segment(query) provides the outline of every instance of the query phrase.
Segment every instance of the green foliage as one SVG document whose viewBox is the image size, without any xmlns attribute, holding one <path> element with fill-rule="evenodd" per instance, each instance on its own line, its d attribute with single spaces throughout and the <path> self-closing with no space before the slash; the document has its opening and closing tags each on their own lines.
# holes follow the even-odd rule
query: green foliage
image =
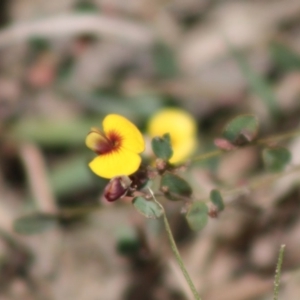
<svg viewBox="0 0 300 300">
<path fill-rule="evenodd" d="M 72 23 L 73 15 L 100 12 L 99 19 L 112 25 L 107 27 L 93 28 L 93 24 L 78 24 L 78 30 L 71 28 L 63 33 L 36 27 L 43 23 L 29 21 L 15 26 L 13 16 L 10 28 L 4 28 L 3 33 L 9 33 L 20 26 L 24 26 L 25 36 L 11 35 L 1 41 L 5 69 L 1 77 L 1 134 L 0 157 L 5 159 L 1 163 L 0 178 L 5 187 L 4 201 L 13 201 L 20 206 L 17 210 L 30 208 L 34 201 L 21 201 L 24 194 L 30 193 L 29 199 L 37 196 L 35 188 L 40 186 L 34 175 L 35 165 L 22 164 L 23 155 L 18 144 L 29 140 L 40 149 L 47 166 L 49 185 L 60 210 L 56 216 L 44 213 L 32 213 L 19 218 L 13 223 L 16 233 L 35 234 L 54 228 L 68 234 L 68 244 L 77 246 L 78 237 L 85 251 L 94 246 L 92 258 L 114 259 L 110 254 L 112 239 L 105 239 L 108 231 L 120 228 L 120 234 L 115 238 L 117 251 L 129 256 L 134 269 L 126 283 L 124 298 L 134 294 L 138 275 L 145 276 L 140 283 L 150 291 L 157 290 L 157 282 L 152 283 L 152 275 L 162 283 L 166 281 L 164 268 L 150 263 L 164 258 L 165 251 L 154 251 L 154 257 L 146 251 L 144 233 L 150 233 L 152 238 L 162 238 L 163 222 L 170 241 L 171 247 L 196 300 L 200 298 L 185 268 L 175 243 L 181 228 L 179 217 L 185 218 L 191 229 L 200 231 L 207 225 L 209 217 L 213 218 L 229 206 L 222 199 L 233 199 L 231 207 L 252 196 L 252 191 L 275 183 L 289 172 L 265 176 L 251 161 L 256 160 L 254 147 L 261 149 L 265 168 L 273 172 L 281 172 L 291 160 L 291 153 L 283 147 L 269 147 L 287 138 L 293 138 L 297 135 L 275 134 L 258 140 L 259 122 L 255 116 L 248 114 L 237 116 L 224 127 L 223 136 L 212 145 L 212 135 L 224 116 L 238 111 L 232 99 L 242 102 L 245 96 L 239 92 L 247 85 L 247 96 L 255 94 L 274 117 L 283 111 L 284 117 L 276 119 L 261 130 L 267 132 L 287 128 L 288 124 L 297 124 L 297 103 L 292 103 L 295 97 L 297 74 L 285 79 L 284 71 L 300 71 L 300 54 L 285 45 L 287 39 L 271 44 L 270 49 L 273 61 L 270 79 L 266 77 L 269 70 L 255 70 L 245 56 L 233 49 L 233 56 L 245 80 L 232 91 L 224 84 L 224 62 L 221 57 L 224 53 L 215 53 L 204 63 L 195 57 L 189 57 L 199 45 L 199 55 L 205 51 L 201 43 L 207 36 L 193 38 L 196 27 L 209 25 L 211 16 L 218 15 L 222 19 L 227 16 L 221 1 L 213 1 L 192 11 L 188 2 L 167 8 L 171 16 L 161 16 L 161 9 L 144 10 L 139 1 L 111 3 L 107 1 L 76 0 L 69 11 L 65 9 L 67 21 Z M 127 196 L 134 198 L 132 204 L 141 218 L 160 219 L 156 221 L 144 220 L 146 227 L 131 221 L 131 231 L 126 228 L 127 206 L 119 202 L 108 206 L 99 201 L 100 191 L 107 181 L 92 175 L 88 167 L 89 161 L 84 143 L 91 126 L 101 126 L 101 118 L 110 112 L 127 116 L 147 137 L 147 121 L 151 115 L 168 105 L 193 110 L 196 127 L 201 126 L 200 141 L 193 157 L 179 165 L 166 163 L 174 155 L 169 134 L 152 139 L 152 149 L 158 159 L 155 167 L 146 150 L 143 154 L 143 162 L 138 171 L 130 176 L 133 184 L 124 187 Z M 294 232 L 298 225 L 292 209 L 297 206 L 297 201 L 291 201 L 290 189 L 283 189 L 279 196 L 286 213 L 282 216 L 274 207 L 275 200 L 254 208 L 243 205 L 231 214 L 233 225 L 242 229 L 236 235 L 222 235 L 224 246 L 240 255 L 258 275 L 263 270 L 268 277 L 269 262 L 257 260 L 252 249 L 242 254 L 244 247 L 235 247 L 241 240 L 254 249 L 262 237 L 271 242 L 279 227 L 285 239 L 290 240 Z M 14 282 L 20 268 L 28 273 L 25 279 L 31 277 L 27 258 L 18 239 L 8 231 L 7 235 L 16 244 L 4 239 L 1 243 L 1 263 L 2 277 Z M 285 13 L 284 20 L 271 5 L 258 0 L 268 9 L 274 31 L 283 32 L 290 40 L 299 22 L 295 16 Z M 48 110 L 46 119 L 44 109 L 39 102 L 46 102 L 49 92 L 56 108 L 63 106 L 60 116 L 66 115 L 66 120 L 56 119 L 56 112 Z M 245 275 L 247 271 L 235 275 L 235 263 L 225 276 L 232 279 L 218 284 L 232 289 L 232 283 L 239 284 L 240 275 Z M 171 40 L 183 41 L 183 45 L 174 46 L 163 40 L 154 40 L 166 29 L 170 30 Z M 279 284 L 283 250 L 278 259 L 275 281 L 274 300 L 278 298 Z M 291 100 L 286 109 L 282 109 L 273 90 L 272 83 L 277 91 Z M 199 73 L 211 79 L 211 85 L 205 88 L 196 86 Z M 185 291 L 167 290 L 162 286 L 166 298 L 184 297 Z M 216 262 L 210 260 L 200 276 L 210 278 Z M 218 249 L 210 258 L 226 262 L 230 256 L 223 253 L 223 249 Z M 204 201 L 198 201 L 209 183 L 217 186 Z M 68 262 L 77 264 L 83 251 L 79 248 Z M 212 248 L 217 245 L 220 232 L 213 232 L 211 236 Z M 38 278 L 37 287 L 44 287 L 43 278 L 34 273 L 34 279 Z M 248 234 L 248 220 L 259 225 Z M 269 209 L 263 220 L 254 211 Z M 81 288 L 88 290 L 93 283 L 89 277 Z M 42 32 L 45 37 L 25 38 L 35 32 Z M 42 250 L 38 244 L 32 255 L 39 258 Z M 44 84 L 38 78 L 52 76 L 53 81 Z M 214 98 L 221 100 L 216 104 L 197 101 L 198 97 L 210 102 Z M 113 267 L 111 274 L 115 274 L 115 262 L 103 268 L 109 271 Z M 104 281 L 105 274 L 100 269 L 97 280 Z M 242 1 L 242 10 L 249 8 L 250 1 Z M 239 146 L 249 146 L 251 152 L 240 151 Z M 103 231 L 95 244 L 94 232 Z M 88 224 L 76 222 L 88 215 Z M 61 274 L 57 274 L 56 286 L 60 285 Z M 180 73 L 179 64 L 185 64 L 185 71 Z M 174 224 L 176 228 L 175 241 L 171 231 Z M 285 218 L 279 222 L 272 222 L 277 216 Z M 166 199 L 184 201 L 175 203 L 168 203 Z M 183 28 L 188 21 L 193 23 L 190 28 Z M 235 165 L 242 168 L 232 168 L 231 153 Z M 123 44 L 124 48 L 122 55 L 117 55 Z M 29 106 L 22 100 L 31 98 Z M 14 290 L 9 289 L 3 293 L 12 294 Z M 251 38 L 254 48 L 259 44 Z M 123 32 L 117 28 L 125 24 Z M 35 294 L 42 295 L 43 291 L 37 290 Z M 164 5 L 155 3 L 155 9 Z M 256 37 L 270 36 L 263 33 Z M 223 195 L 222 185 L 227 188 Z M 299 166 L 290 170 L 297 172 Z M 289 262 L 293 267 L 293 256 Z M 193 63 L 192 70 L 186 70 Z M 183 252 L 186 244 L 181 244 Z M 63 228 L 56 227 L 65 223 Z"/>
<path fill-rule="evenodd" d="M 156 137 L 152 139 L 152 149 L 154 153 L 157 157 L 167 161 L 172 157 L 173 153 L 170 136 L 169 134 L 164 134 L 163 137 Z"/>
<path fill-rule="evenodd" d="M 141 243 L 138 236 L 135 231 L 131 228 L 125 226 L 120 228 L 118 233 L 117 234 L 117 241 L 116 246 L 118 253 L 122 254 L 123 255 L 133 255 L 140 249 Z"/>
<path fill-rule="evenodd" d="M 294 52 L 290 49 L 284 45 L 280 43 L 272 43 L 270 47 L 272 57 L 276 64 L 282 69 L 286 71 L 300 70 L 300 55 Z"/>
<path fill-rule="evenodd" d="M 71 192 L 75 192 L 81 189 L 84 189 L 93 185 L 91 172 L 89 170 L 87 166 L 87 161 L 85 155 L 79 155 L 67 160 L 63 164 L 59 165 L 54 169 L 50 171 L 49 178 L 50 182 L 55 195 L 60 196 L 65 195 Z M 98 180 L 98 185 L 101 185 L 101 182 L 104 182 L 104 180 Z"/>
<path fill-rule="evenodd" d="M 50 44 L 48 40 L 44 38 L 39 36 L 36 36 L 29 39 L 29 46 L 33 48 L 31 49 L 36 53 L 42 52 L 50 49 Z"/>
<path fill-rule="evenodd" d="M 83 1 L 78 1 L 80 2 L 75 5 L 75 11 L 82 13 L 89 13 L 98 12 L 98 9 L 96 5 L 91 1 L 85 0 L 81 0 Z"/>
<path fill-rule="evenodd" d="M 132 204 L 133 202 L 134 207 L 143 215 L 148 218 L 155 219 L 160 218 L 163 214 L 163 208 L 157 203 L 146 199 L 143 197 L 139 196 L 134 198 Z"/>
<path fill-rule="evenodd" d="M 223 199 L 221 194 L 217 189 L 213 189 L 210 193 L 210 199 L 213 204 L 218 208 L 218 211 L 220 211 L 224 210 L 225 206 L 224 205 Z"/>
<path fill-rule="evenodd" d="M 275 147 L 273 148 L 268 148 L 264 149 L 262 155 L 265 166 L 269 171 L 274 172 L 281 172 L 290 161 L 291 159 L 291 153 L 286 148 L 282 147 Z"/>
<path fill-rule="evenodd" d="M 80 104 L 94 112 L 98 112 L 103 115 L 108 114 L 112 112 L 125 116 L 129 118 L 133 121 L 137 119 L 137 117 L 143 118 L 148 117 L 154 113 L 162 107 L 162 98 L 156 94 L 148 93 L 139 94 L 138 96 L 130 97 L 124 97 L 124 95 L 117 94 L 112 92 L 105 92 L 100 90 L 92 94 L 88 94 L 82 91 L 73 90 L 67 92 L 74 96 L 80 103 Z"/>
<path fill-rule="evenodd" d="M 130 255 L 134 254 L 139 250 L 140 246 L 140 244 L 137 238 L 133 239 L 128 238 L 118 239 L 116 247 L 119 254 L 126 255 Z"/>
<path fill-rule="evenodd" d="M 197 231 L 203 229 L 206 225 L 208 221 L 208 208 L 206 204 L 202 202 L 198 201 L 195 201 L 190 207 L 186 215 L 186 218 L 190 228 L 193 230 Z"/>
<path fill-rule="evenodd" d="M 173 77 L 177 75 L 178 73 L 178 69 L 175 56 L 173 51 L 166 44 L 162 43 L 157 43 L 154 48 L 154 61 L 155 67 L 159 75 L 163 77 Z"/>
<path fill-rule="evenodd" d="M 225 139 L 229 140 L 232 144 L 237 145 L 243 145 L 253 141 L 256 137 L 258 132 L 259 126 L 257 118 L 253 115 L 249 114 L 244 114 L 246 115 L 241 115 L 236 117 L 229 122 L 225 127 L 222 134 Z"/>
<path fill-rule="evenodd" d="M 99 119 L 83 119 L 61 120 L 47 119 L 49 120 L 41 119 L 35 119 L 24 119 L 16 124 L 12 129 L 12 135 L 17 139 L 31 141 L 38 144 L 42 146 L 51 147 L 69 147 L 73 146 L 84 145 L 84 140 L 91 127 L 99 123 Z"/>
<path fill-rule="evenodd" d="M 74 70 L 75 61 L 77 61 L 72 57 L 66 57 L 61 63 L 58 68 L 56 80 L 58 83 L 68 79 L 71 75 Z"/>
<path fill-rule="evenodd" d="M 182 196 L 189 197 L 192 193 L 192 189 L 188 183 L 183 179 L 177 175 L 173 174 L 169 172 L 167 172 L 162 176 L 161 181 L 161 189 L 166 195 L 170 200 L 178 200 L 181 198 L 171 197 L 174 196 Z"/>
<path fill-rule="evenodd" d="M 19 218 L 17 218 L 14 222 L 13 227 L 16 232 L 22 234 L 30 235 L 42 233 L 46 231 L 51 229 L 57 225 L 57 219 L 55 216 L 43 213 L 34 213 L 34 214 L 23 216 Z"/>
<path fill-rule="evenodd" d="M 239 52 L 231 48 L 233 56 L 237 62 L 242 73 L 247 81 L 248 84 L 251 89 L 261 100 L 268 109 L 273 116 L 277 116 L 280 112 L 277 99 L 270 85 L 265 78 L 264 78 L 256 72 L 251 67 L 243 56 Z"/>
</svg>

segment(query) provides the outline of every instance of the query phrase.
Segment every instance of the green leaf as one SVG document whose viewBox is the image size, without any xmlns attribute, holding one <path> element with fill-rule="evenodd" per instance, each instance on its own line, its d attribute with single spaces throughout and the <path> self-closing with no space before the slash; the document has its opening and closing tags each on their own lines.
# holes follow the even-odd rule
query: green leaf
<svg viewBox="0 0 300 300">
<path fill-rule="evenodd" d="M 177 75 L 178 73 L 178 68 L 173 50 L 169 48 L 166 44 L 162 43 L 159 43 L 155 45 L 154 50 L 154 63 L 157 71 L 160 76 L 165 77 L 173 77 Z"/>
<path fill-rule="evenodd" d="M 73 72 L 73 70 L 75 63 L 75 58 L 73 57 L 66 57 L 60 64 L 58 68 L 56 81 L 58 82 L 62 82 L 66 80 L 70 77 Z"/>
<path fill-rule="evenodd" d="M 38 36 L 35 36 L 29 39 L 29 46 L 33 48 L 31 49 L 37 53 L 45 51 L 50 49 L 50 44 L 48 40 L 42 37 Z"/>
<path fill-rule="evenodd" d="M 162 101 L 161 96 L 153 94 L 147 93 L 140 94 L 133 97 L 124 97 L 124 95 L 119 95 L 115 93 L 109 92 L 98 91 L 92 94 L 83 92 L 78 90 L 67 90 L 68 94 L 76 96 L 75 98 L 82 106 L 86 107 L 94 112 L 99 112 L 103 117 L 107 114 L 112 112 L 120 114 L 129 118 L 133 121 L 144 121 L 146 116 L 147 119 L 158 110 L 162 107 Z"/>
<path fill-rule="evenodd" d="M 55 216 L 43 213 L 34 213 L 34 214 L 23 216 L 15 220 L 13 226 L 14 230 L 18 233 L 23 234 L 30 235 L 42 233 L 50 229 L 54 228 L 57 224 L 57 219 Z"/>
<path fill-rule="evenodd" d="M 117 250 L 119 254 L 127 256 L 133 255 L 137 253 L 141 246 L 141 242 L 136 231 L 135 232 L 134 228 L 123 226 L 119 228 L 118 228 L 116 247 Z"/>
<path fill-rule="evenodd" d="M 152 140 L 152 149 L 156 157 L 163 159 L 163 160 L 167 161 L 172 157 L 173 153 L 172 147 L 171 144 L 170 135 L 167 133 L 168 134 L 164 134 L 163 137 L 154 137 Z"/>
<path fill-rule="evenodd" d="M 192 194 L 192 190 L 189 184 L 183 179 L 177 175 L 175 175 L 169 172 L 167 172 L 162 176 L 161 181 L 161 190 L 167 195 L 165 196 L 170 196 L 169 199 L 174 200 L 180 200 L 171 196 L 173 195 L 178 196 L 189 196 Z"/>
<path fill-rule="evenodd" d="M 133 202 L 134 207 L 143 215 L 148 218 L 155 219 L 160 218 L 163 214 L 163 209 L 160 205 L 155 202 L 147 200 L 144 198 L 140 196 L 134 198 L 132 204 Z"/>
<path fill-rule="evenodd" d="M 92 1 L 84 0 L 82 1 L 78 1 L 80 2 L 76 4 L 75 7 L 74 6 L 76 12 L 85 13 L 93 13 L 98 12 L 98 8 L 97 7 Z"/>
<path fill-rule="evenodd" d="M 61 147 L 84 146 L 84 140 L 90 129 L 92 127 L 99 123 L 99 119 L 82 119 L 62 120 L 50 119 L 32 118 L 30 119 L 24 119 L 16 123 L 16 125 L 12 127 L 12 131 L 10 134 L 17 139 L 34 142 L 42 146 L 51 147 Z"/>
<path fill-rule="evenodd" d="M 271 49 L 271 54 L 276 64 L 282 69 L 287 71 L 296 70 L 300 70 L 300 54 L 295 53 L 284 45 L 279 43 L 272 43 L 271 46 L 270 51 Z"/>
<path fill-rule="evenodd" d="M 274 172 L 281 172 L 290 161 L 291 159 L 291 154 L 286 148 L 280 147 L 275 147 L 273 148 L 268 148 L 264 149 L 262 155 L 265 166 L 269 171 Z"/>
<path fill-rule="evenodd" d="M 197 231 L 203 229 L 206 225 L 208 221 L 208 208 L 206 204 L 202 202 L 198 201 L 192 204 L 189 209 L 186 215 L 186 218 L 190 228 L 193 230 Z"/>
<path fill-rule="evenodd" d="M 217 189 L 213 189 L 210 193 L 210 199 L 213 204 L 218 208 L 218 211 L 220 211 L 224 210 L 225 206 L 224 205 L 223 199 L 221 194 Z"/>
<path fill-rule="evenodd" d="M 56 166 L 49 171 L 49 179 L 53 190 L 56 196 L 60 197 L 66 195 L 70 193 L 75 193 L 80 190 L 88 188 L 94 185 L 93 179 L 91 172 L 88 167 L 88 161 L 85 155 L 76 155 L 66 160 L 60 164 Z M 106 181 L 98 177 L 97 180 L 99 188 L 102 184 L 103 188 L 104 188 Z"/>
<path fill-rule="evenodd" d="M 243 145 L 253 141 L 256 138 L 258 131 L 259 126 L 257 118 L 253 115 L 249 114 L 244 114 L 246 115 L 242 115 L 238 116 L 230 121 L 225 127 L 223 131 L 223 137 L 225 138 L 235 145 Z"/>
<path fill-rule="evenodd" d="M 247 62 L 243 55 L 231 47 L 231 49 L 233 56 L 237 62 L 242 73 L 247 81 L 249 86 L 256 95 L 260 98 L 263 103 L 269 110 L 272 115 L 276 116 L 280 114 L 280 110 L 279 108 L 277 99 L 269 83 L 265 79 L 254 70 L 251 67 Z"/>
</svg>

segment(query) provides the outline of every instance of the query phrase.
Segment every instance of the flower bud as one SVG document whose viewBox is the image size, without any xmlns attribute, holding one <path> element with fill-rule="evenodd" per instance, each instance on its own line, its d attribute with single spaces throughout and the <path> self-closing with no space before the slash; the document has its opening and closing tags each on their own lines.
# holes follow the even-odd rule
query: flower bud
<svg viewBox="0 0 300 300">
<path fill-rule="evenodd" d="M 126 176 L 118 176 L 120 177 L 116 177 L 112 178 L 105 188 L 104 191 L 104 196 L 108 201 L 112 202 L 119 199 L 126 195 L 127 192 L 131 184 L 131 180 Z"/>
<path fill-rule="evenodd" d="M 138 170 L 138 171 L 131 175 L 130 176 L 130 180 L 132 180 L 132 182 L 131 187 L 137 190 L 142 189 L 146 185 L 149 180 L 148 171 L 146 167 L 141 166 Z"/>
</svg>

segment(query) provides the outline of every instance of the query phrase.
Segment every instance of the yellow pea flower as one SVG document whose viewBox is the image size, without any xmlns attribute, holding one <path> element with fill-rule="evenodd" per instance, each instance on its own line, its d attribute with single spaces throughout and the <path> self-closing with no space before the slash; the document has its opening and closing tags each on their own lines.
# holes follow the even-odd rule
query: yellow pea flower
<svg viewBox="0 0 300 300">
<path fill-rule="evenodd" d="M 125 118 L 116 114 L 110 114 L 105 117 L 102 124 L 103 126 L 103 132 L 97 128 L 92 128 L 86 138 L 86 146 L 96 153 L 97 157 L 92 160 L 89 164 L 89 166 L 94 173 L 101 177 L 110 179 L 116 176 L 131 175 L 137 171 L 141 163 L 141 158 L 139 154 L 145 150 L 145 143 L 142 135 L 135 125 Z"/>
<path fill-rule="evenodd" d="M 150 119 L 148 127 L 148 132 L 152 138 L 156 136 L 162 136 L 166 133 L 170 134 L 173 151 L 173 155 L 169 161 L 171 163 L 177 163 L 181 162 L 189 156 L 195 150 L 197 143 L 196 137 L 197 131 L 197 127 L 196 123 L 194 119 L 191 115 L 184 111 L 180 109 L 172 108 L 166 108 L 168 109 L 161 110 Z"/>
</svg>

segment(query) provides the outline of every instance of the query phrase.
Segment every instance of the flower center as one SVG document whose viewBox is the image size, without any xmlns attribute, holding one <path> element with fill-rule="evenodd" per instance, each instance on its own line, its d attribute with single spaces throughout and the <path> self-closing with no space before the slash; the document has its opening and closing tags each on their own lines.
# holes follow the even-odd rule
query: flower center
<svg viewBox="0 0 300 300">
<path fill-rule="evenodd" d="M 101 133 L 101 139 L 99 139 L 99 140 L 96 147 L 96 153 L 99 155 L 101 155 L 113 152 L 113 151 L 117 151 L 119 150 L 121 145 L 122 139 L 121 135 L 114 131 L 109 131 L 105 136 L 104 132 L 102 135 Z"/>
</svg>

